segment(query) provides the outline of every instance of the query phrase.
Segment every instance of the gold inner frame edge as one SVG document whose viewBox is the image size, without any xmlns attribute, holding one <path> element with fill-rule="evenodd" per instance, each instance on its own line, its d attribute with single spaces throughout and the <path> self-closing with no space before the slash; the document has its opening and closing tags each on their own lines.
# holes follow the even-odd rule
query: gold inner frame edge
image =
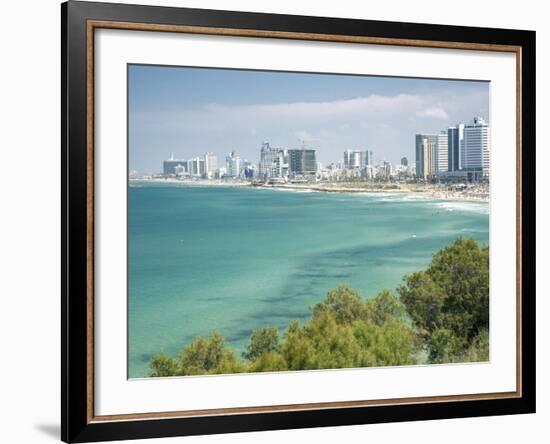
<svg viewBox="0 0 550 444">
<path fill-rule="evenodd" d="M 521 299 L 521 268 L 522 246 L 521 238 L 522 216 L 521 212 L 522 194 L 521 184 L 522 174 L 521 154 L 522 150 L 522 109 L 521 104 L 522 80 L 521 76 L 522 60 L 522 46 L 479 43 L 407 39 L 275 31 L 178 25 L 155 24 L 99 20 L 87 20 L 87 86 L 87 144 L 86 148 L 87 166 L 87 314 L 87 423 L 170 418 L 181 418 L 203 416 L 216 416 L 333 409 L 338 408 L 352 408 L 411 404 L 518 398 L 522 396 Z M 187 33 L 192 34 L 283 39 L 397 46 L 467 50 L 514 53 L 516 57 L 516 313 L 516 391 L 442 396 L 432 396 L 371 400 L 314 403 L 176 411 L 168 412 L 150 412 L 95 416 L 94 410 L 94 266 L 94 30 L 100 28 L 139 31 Z"/>
</svg>

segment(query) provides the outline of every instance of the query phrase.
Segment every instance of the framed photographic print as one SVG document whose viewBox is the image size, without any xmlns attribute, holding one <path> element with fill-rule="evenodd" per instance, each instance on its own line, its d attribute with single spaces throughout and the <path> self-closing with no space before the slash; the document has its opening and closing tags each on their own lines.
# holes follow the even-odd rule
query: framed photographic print
<svg viewBox="0 0 550 444">
<path fill-rule="evenodd" d="M 535 412 L 535 32 L 525 31 L 68 1 L 62 5 L 62 440 L 79 442 L 525 413 Z"/>
</svg>

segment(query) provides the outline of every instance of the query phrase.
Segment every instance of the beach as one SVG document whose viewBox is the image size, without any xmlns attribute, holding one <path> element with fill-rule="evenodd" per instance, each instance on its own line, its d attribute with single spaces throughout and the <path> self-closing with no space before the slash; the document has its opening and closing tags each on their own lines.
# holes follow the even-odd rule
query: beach
<svg viewBox="0 0 550 444">
<path fill-rule="evenodd" d="M 183 187 L 226 187 L 230 188 L 249 187 L 268 189 L 281 189 L 332 193 L 374 193 L 394 193 L 398 195 L 407 195 L 431 199 L 484 202 L 488 203 L 490 195 L 488 185 L 468 188 L 463 191 L 452 190 L 440 185 L 418 184 L 381 184 L 362 182 L 358 184 L 341 182 L 323 183 L 277 183 L 273 184 L 257 183 L 249 181 L 199 180 L 180 180 L 176 178 L 154 178 L 150 179 L 129 179 L 130 186 L 139 186 L 140 183 L 169 184 L 179 185 Z"/>
</svg>

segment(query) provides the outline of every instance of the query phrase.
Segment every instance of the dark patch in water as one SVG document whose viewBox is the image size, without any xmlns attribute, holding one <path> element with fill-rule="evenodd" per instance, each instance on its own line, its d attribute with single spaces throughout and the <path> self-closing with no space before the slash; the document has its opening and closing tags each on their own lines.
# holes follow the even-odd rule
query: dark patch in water
<svg viewBox="0 0 550 444">
<path fill-rule="evenodd" d="M 267 298 L 261 298 L 260 300 L 261 302 L 270 303 L 278 303 L 287 302 L 297 298 L 300 294 L 301 293 L 287 294 L 283 292 L 284 295 Z"/>
<path fill-rule="evenodd" d="M 312 272 L 308 273 L 296 273 L 295 276 L 299 278 L 300 277 L 308 278 L 321 279 L 333 278 L 340 279 L 346 279 L 350 277 L 350 273 L 324 273 L 320 272 L 316 273 L 315 272 Z"/>
<path fill-rule="evenodd" d="M 153 357 L 155 355 L 151 354 L 149 354 L 143 353 L 145 354 L 141 354 L 138 356 L 138 360 L 143 363 L 149 363 L 149 362 Z"/>
<path fill-rule="evenodd" d="M 267 319 L 269 322 L 263 322 L 267 325 L 271 325 L 273 323 L 277 323 L 276 319 L 292 320 L 293 319 L 301 319 L 311 316 L 311 311 L 297 310 L 293 310 L 266 310 L 255 313 L 251 318 L 258 319 L 263 321 Z"/>
<path fill-rule="evenodd" d="M 240 342 L 241 340 L 249 338 L 252 332 L 252 330 L 246 329 L 247 330 L 242 330 L 234 332 L 232 334 L 225 336 L 228 341 L 231 342 Z"/>
<path fill-rule="evenodd" d="M 200 301 L 209 302 L 218 302 L 224 300 L 222 297 L 214 296 L 210 297 L 201 298 Z"/>
</svg>

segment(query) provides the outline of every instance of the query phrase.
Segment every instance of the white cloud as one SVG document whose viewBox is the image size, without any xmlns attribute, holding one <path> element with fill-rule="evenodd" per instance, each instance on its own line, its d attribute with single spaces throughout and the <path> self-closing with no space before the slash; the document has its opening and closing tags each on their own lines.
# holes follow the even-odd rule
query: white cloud
<svg viewBox="0 0 550 444">
<path fill-rule="evenodd" d="M 138 112 L 137 118 L 145 125 L 165 129 L 169 128 L 188 131 L 227 131 L 244 130 L 255 136 L 263 133 L 267 130 L 285 130 L 290 133 L 308 132 L 302 139 L 309 139 L 321 127 L 333 132 L 340 132 L 357 127 L 377 125 L 402 126 L 404 121 L 415 122 L 419 125 L 418 130 L 422 132 L 425 118 L 448 123 L 457 115 L 462 115 L 464 110 L 479 102 L 481 98 L 466 94 L 462 96 L 401 94 L 395 95 L 374 95 L 329 101 L 309 102 L 288 102 L 268 104 L 237 105 L 233 106 L 213 103 L 198 109 L 172 112 Z M 440 106 L 445 102 L 445 107 Z"/>
<path fill-rule="evenodd" d="M 393 96 L 372 95 L 347 99 L 319 102 L 297 102 L 266 104 L 258 104 L 239 106 L 231 106 L 216 104 L 210 104 L 201 109 L 177 112 L 141 112 L 138 117 L 145 123 L 163 127 L 173 126 L 184 127 L 188 130 L 219 130 L 253 128 L 258 132 L 266 128 L 291 128 L 295 131 L 309 125 L 331 124 L 346 125 L 364 120 L 389 119 L 400 115 L 418 112 L 424 108 L 425 98 L 415 95 L 401 94 Z"/>
<path fill-rule="evenodd" d="M 293 134 L 297 139 L 309 142 L 317 140 L 317 139 L 311 132 L 304 130 L 299 130 L 294 132 L 293 133 Z"/>
<path fill-rule="evenodd" d="M 388 159 L 400 159 L 403 155 L 414 156 L 414 134 L 419 133 L 434 133 L 460 121 L 466 121 L 476 114 L 487 116 L 488 112 L 488 94 L 481 94 L 477 91 L 462 93 L 446 91 L 425 94 L 370 95 L 327 101 L 304 101 L 240 105 L 228 105 L 213 103 L 205 106 L 177 111 L 137 111 L 133 117 L 136 139 L 144 151 L 159 146 L 166 152 L 176 151 L 180 157 L 188 157 L 206 150 L 212 150 L 220 153 L 235 148 L 246 158 L 257 159 L 261 140 L 268 140 L 274 144 L 288 147 L 299 146 L 301 140 L 318 150 L 319 159 L 325 162 L 339 159 L 344 149 L 368 147 Z"/>
<path fill-rule="evenodd" d="M 449 118 L 447 112 L 443 109 L 439 107 L 431 107 L 416 112 L 417 117 L 424 117 L 440 119 L 444 120 L 448 120 Z"/>
<path fill-rule="evenodd" d="M 419 96 L 402 94 L 394 96 L 371 95 L 366 97 L 320 102 L 298 102 L 234 106 L 229 106 L 214 104 L 209 105 L 203 110 L 192 113 L 186 117 L 198 123 L 206 123 L 223 126 L 230 122 L 232 126 L 241 124 L 250 120 L 257 122 L 257 126 L 268 126 L 292 123 L 294 125 L 299 122 L 317 124 L 324 121 L 341 121 L 356 120 L 365 116 L 384 115 L 393 115 L 416 110 L 422 106 L 422 100 Z"/>
</svg>

